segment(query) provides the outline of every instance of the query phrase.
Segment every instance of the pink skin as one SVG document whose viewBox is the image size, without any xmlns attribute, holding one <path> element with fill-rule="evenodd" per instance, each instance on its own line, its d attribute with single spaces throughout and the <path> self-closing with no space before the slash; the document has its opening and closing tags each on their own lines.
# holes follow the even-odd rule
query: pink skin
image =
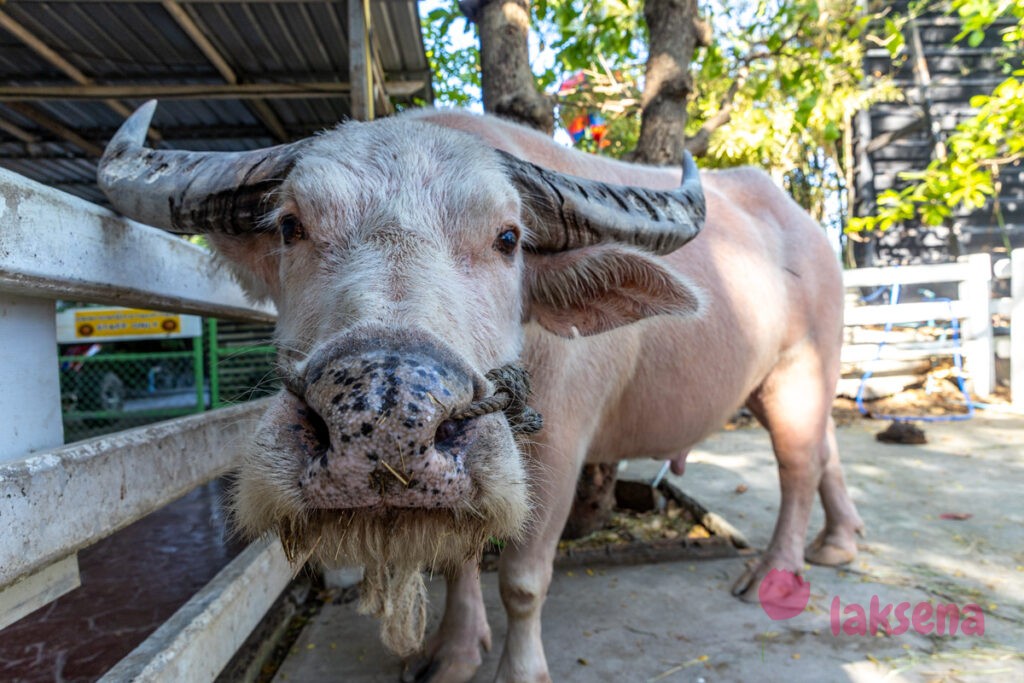
<svg viewBox="0 0 1024 683">
<path fill-rule="evenodd" d="M 550 681 L 541 636 L 541 611 L 551 581 L 552 563 L 582 465 L 644 457 L 671 459 L 680 474 L 688 451 L 715 430 L 744 402 L 769 430 L 779 467 L 782 501 L 776 528 L 764 554 L 737 582 L 735 593 L 755 598 L 761 578 L 772 568 L 799 573 L 805 559 L 834 565 L 853 559 L 861 522 L 843 483 L 828 409 L 837 378 L 843 296 L 839 268 L 820 228 L 763 174 L 749 169 L 702 173 L 708 221 L 697 239 L 670 255 L 656 258 L 622 245 L 599 244 L 549 254 L 518 251 L 512 260 L 493 249 L 495 237 L 521 219 L 519 197 L 489 150 L 474 152 L 472 139 L 415 128 L 415 148 L 405 120 L 465 131 L 482 143 L 553 170 L 608 182 L 668 189 L 679 186 L 679 170 L 640 167 L 570 152 L 535 132 L 498 120 L 449 112 L 407 115 L 339 131 L 335 147 L 322 135 L 309 159 L 299 163 L 282 189 L 279 214 L 301 217 L 309 236 L 284 249 L 274 236 L 214 240 L 225 257 L 242 265 L 277 302 L 282 362 L 295 381 L 306 373 L 307 357 L 343 358 L 321 350 L 362 326 L 378 326 L 390 335 L 419 328 L 478 374 L 518 359 L 535 379 L 532 403 L 545 417 L 545 428 L 514 452 L 509 435 L 491 441 L 502 449 L 465 446 L 466 476 L 478 491 L 484 468 L 491 472 L 489 498 L 523 483 L 521 464 L 527 469 L 531 517 L 522 540 L 507 547 L 501 559 L 500 587 L 509 625 L 496 680 L 524 682 Z M 423 680 L 448 683 L 470 680 L 489 641 L 476 567 L 470 562 L 452 577 L 442 627 L 428 642 Z M 352 495 L 371 504 L 387 494 L 397 507 L 459 498 L 465 490 L 457 477 L 428 498 L 370 477 L 373 447 L 355 464 L 336 458 L 300 474 L 312 500 L 343 506 Z M 279 463 L 294 467 L 302 445 L 260 453 L 248 509 L 255 518 L 264 490 L 295 494 L 291 473 L 281 477 Z M 348 431 L 363 419 L 350 398 L 316 392 L 335 386 L 327 379 L 310 381 L 308 398 L 328 414 L 335 399 L 348 406 L 336 420 Z M 453 474 L 428 448 L 440 425 L 424 422 L 413 441 L 426 449 L 418 473 L 436 482 Z M 804 542 L 816 490 L 826 510 L 825 529 L 805 552 Z M 466 431 L 473 444 L 494 433 L 493 421 Z M 332 476 L 364 488 L 344 495 L 330 489 Z M 387 454 L 388 472 L 409 465 L 400 449 Z"/>
<path fill-rule="evenodd" d="M 670 460 L 670 469 L 672 473 L 678 476 L 683 476 L 685 473 L 686 461 L 690 451 L 686 451 Z"/>
<path fill-rule="evenodd" d="M 830 565 L 850 562 L 856 554 L 856 535 L 864 528 L 843 482 L 829 410 L 838 372 L 841 325 L 841 285 L 838 268 L 819 227 L 762 175 L 747 171 L 702 174 L 709 214 L 704 233 L 691 244 L 661 260 L 701 290 L 705 315 L 696 319 L 654 318 L 598 336 L 565 341 L 529 325 L 523 359 L 535 378 L 535 403 L 549 424 L 527 448 L 527 461 L 534 475 L 535 518 L 523 543 L 508 547 L 502 555 L 500 583 L 509 626 L 497 681 L 549 682 L 541 634 L 541 609 L 550 583 L 552 562 L 582 463 L 651 456 L 672 460 L 673 471 L 682 474 L 689 449 L 721 426 L 737 405 L 745 403 L 770 432 L 780 474 L 782 502 L 774 533 L 763 555 L 736 582 L 734 594 L 755 601 L 761 579 L 773 568 L 799 573 L 805 560 Z M 497 137 L 491 130 L 477 132 L 494 144 L 560 170 L 633 182 L 640 176 L 615 178 L 621 167 L 577 166 L 548 147 L 526 149 L 521 138 Z M 805 552 L 806 533 L 815 492 L 819 492 L 826 515 L 825 527 Z M 463 591 L 462 601 L 473 601 L 468 581 L 455 580 L 449 588 Z M 460 637 L 463 651 L 479 638 L 473 631 Z M 435 676 L 431 681 L 465 681 L 467 677 Z M 601 376 L 601 382 L 581 385 L 580 378 Z"/>
</svg>

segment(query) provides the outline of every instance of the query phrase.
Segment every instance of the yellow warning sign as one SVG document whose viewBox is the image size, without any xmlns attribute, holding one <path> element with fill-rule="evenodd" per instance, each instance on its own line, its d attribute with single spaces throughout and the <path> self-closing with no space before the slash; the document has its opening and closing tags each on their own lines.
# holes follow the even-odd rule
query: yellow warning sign
<svg viewBox="0 0 1024 683">
<path fill-rule="evenodd" d="M 180 332 L 182 325 L 181 315 L 137 309 L 116 308 L 112 309 L 96 309 L 78 309 L 74 314 L 74 324 L 75 336 L 81 339 L 104 338 L 134 336 L 165 336 Z"/>
</svg>

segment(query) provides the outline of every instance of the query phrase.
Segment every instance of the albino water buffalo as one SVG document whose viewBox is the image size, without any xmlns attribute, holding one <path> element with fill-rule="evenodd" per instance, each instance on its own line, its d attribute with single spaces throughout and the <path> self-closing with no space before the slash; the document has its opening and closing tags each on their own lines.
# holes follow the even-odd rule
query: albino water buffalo
<svg viewBox="0 0 1024 683">
<path fill-rule="evenodd" d="M 539 625 L 555 552 L 582 464 L 636 457 L 672 458 L 680 470 L 686 453 L 744 403 L 770 431 L 783 486 L 781 512 L 767 551 L 737 584 L 737 592 L 752 592 L 770 567 L 799 571 L 805 559 L 830 565 L 852 559 L 861 522 L 844 486 L 829 411 L 838 370 L 842 310 L 840 272 L 820 228 L 759 171 L 698 172 L 687 155 L 681 171 L 630 165 L 565 149 L 540 134 L 494 118 L 442 111 L 413 112 L 370 123 L 349 122 L 309 140 L 244 154 L 146 150 L 142 144 L 156 104 L 148 103 L 133 116 L 111 142 L 100 166 L 99 182 L 119 212 L 175 233 L 204 233 L 254 297 L 274 300 L 279 313 L 276 340 L 284 389 L 274 398 L 244 454 L 233 502 L 239 523 L 249 535 L 277 533 L 295 559 L 366 565 L 362 607 L 380 617 L 385 644 L 406 655 L 422 644 L 425 565 L 448 576 L 447 608 L 439 630 L 422 646 L 419 680 L 464 681 L 472 677 L 491 641 L 479 585 L 478 554 L 488 535 L 511 539 L 500 562 L 500 586 L 509 624 L 497 680 L 549 681 Z M 805 551 L 804 542 L 815 491 L 825 504 L 825 528 Z M 527 407 L 520 366 L 534 378 L 530 405 L 543 415 L 544 427 Z"/>
</svg>

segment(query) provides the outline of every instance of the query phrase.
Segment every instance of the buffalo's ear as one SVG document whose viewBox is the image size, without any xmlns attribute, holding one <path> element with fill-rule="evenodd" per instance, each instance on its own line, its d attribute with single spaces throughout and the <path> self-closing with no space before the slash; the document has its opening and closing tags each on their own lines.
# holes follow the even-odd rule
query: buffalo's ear
<svg viewBox="0 0 1024 683">
<path fill-rule="evenodd" d="M 279 259 L 280 240 L 275 232 L 238 235 L 208 234 L 208 239 L 218 255 L 230 268 L 233 275 L 251 299 L 257 302 L 267 300 L 278 301 L 280 288 Z"/>
<path fill-rule="evenodd" d="M 548 254 L 526 253 L 525 284 L 527 316 L 554 334 L 570 337 L 575 334 L 592 335 L 656 315 L 676 315 L 690 317 L 697 315 L 701 307 L 700 291 L 646 253 L 629 246 L 606 244 Z"/>
</svg>

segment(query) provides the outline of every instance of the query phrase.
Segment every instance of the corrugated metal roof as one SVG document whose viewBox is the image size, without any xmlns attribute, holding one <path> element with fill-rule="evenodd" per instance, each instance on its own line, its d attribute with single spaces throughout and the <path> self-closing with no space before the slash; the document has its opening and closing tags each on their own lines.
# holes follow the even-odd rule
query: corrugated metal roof
<svg viewBox="0 0 1024 683">
<path fill-rule="evenodd" d="M 335 124 L 350 115 L 350 97 L 336 84 L 349 82 L 347 2 L 304 0 L 105 0 L 11 0 L 0 6 L 0 84 L 5 87 L 0 102 L 0 166 L 96 202 L 104 201 L 95 184 L 96 149 L 102 148 L 123 120 L 123 112 L 141 104 L 154 87 L 172 85 L 226 85 L 225 71 L 240 84 L 304 84 L 302 93 L 276 94 L 258 99 L 232 97 L 236 91 L 220 92 L 203 99 L 162 99 L 153 123 L 163 140 L 155 146 L 191 149 L 240 150 L 277 144 L 281 134 L 295 140 Z M 371 23 L 380 62 L 394 102 L 431 101 L 430 73 L 424 50 L 415 0 L 372 0 Z M 118 99 L 82 99 L 78 90 L 90 86 L 135 86 L 134 90 L 118 90 Z M 41 86 L 81 86 L 65 99 L 42 99 Z"/>
</svg>

